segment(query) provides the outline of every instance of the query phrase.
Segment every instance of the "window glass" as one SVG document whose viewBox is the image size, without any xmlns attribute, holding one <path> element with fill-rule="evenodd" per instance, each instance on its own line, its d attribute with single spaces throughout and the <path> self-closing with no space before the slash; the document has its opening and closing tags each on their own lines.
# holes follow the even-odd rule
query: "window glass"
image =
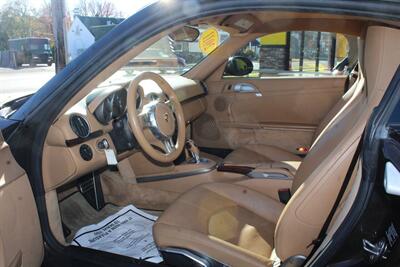
<svg viewBox="0 0 400 267">
<path fill-rule="evenodd" d="M 357 38 L 334 33 L 310 31 L 293 31 L 291 32 L 283 32 L 266 35 L 256 39 L 250 42 L 240 49 L 234 56 L 244 56 L 250 59 L 253 64 L 253 71 L 246 77 L 257 78 L 271 77 L 298 76 L 310 77 L 317 76 L 344 75 L 350 71 L 357 62 Z M 225 74 L 224 77 L 231 77 Z"/>
<path fill-rule="evenodd" d="M 129 61 L 129 63 L 118 71 L 107 80 L 105 84 L 119 83 L 123 80 L 131 80 L 137 75 L 143 72 L 148 71 L 154 72 L 163 75 L 180 75 L 186 72 L 198 64 L 219 46 L 229 37 L 229 33 L 222 31 L 210 26 L 199 26 L 200 36 L 193 42 L 178 42 L 172 41 L 167 35 L 147 48 L 137 56 Z"/>
</svg>

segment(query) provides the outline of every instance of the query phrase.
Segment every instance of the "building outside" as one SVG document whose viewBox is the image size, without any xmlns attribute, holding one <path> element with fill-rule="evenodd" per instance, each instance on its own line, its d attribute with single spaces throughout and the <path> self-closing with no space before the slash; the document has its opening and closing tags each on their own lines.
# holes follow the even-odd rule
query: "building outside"
<svg viewBox="0 0 400 267">
<path fill-rule="evenodd" d="M 74 19 L 68 32 L 67 33 L 67 60 L 70 61 L 77 57 L 81 54 L 89 47 L 103 36 L 109 31 L 124 20 L 123 18 L 97 17 L 81 16 L 77 15 Z"/>
</svg>

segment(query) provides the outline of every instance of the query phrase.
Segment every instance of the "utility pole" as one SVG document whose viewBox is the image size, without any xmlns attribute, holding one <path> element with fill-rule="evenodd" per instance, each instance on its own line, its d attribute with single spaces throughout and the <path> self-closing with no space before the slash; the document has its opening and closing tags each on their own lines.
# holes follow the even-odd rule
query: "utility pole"
<svg viewBox="0 0 400 267">
<path fill-rule="evenodd" d="M 65 45 L 66 41 L 65 35 L 66 37 L 65 30 L 65 20 L 66 16 L 65 7 L 65 0 L 51 0 L 51 6 L 53 18 L 53 31 L 55 43 L 55 58 L 56 74 L 60 71 L 65 67 L 66 63 L 66 52 Z"/>
<path fill-rule="evenodd" d="M 320 58 L 321 42 L 321 33 L 319 30 L 317 33 L 317 44 L 316 55 L 315 72 L 319 72 Z"/>
<path fill-rule="evenodd" d="M 331 33 L 331 46 L 329 60 L 329 66 L 331 71 L 332 71 L 335 65 L 336 51 L 336 34 Z"/>
<path fill-rule="evenodd" d="M 301 32 L 300 45 L 300 52 L 299 67 L 299 71 L 301 72 L 303 71 L 304 59 L 304 54 L 305 38 L 305 32 L 303 31 Z"/>
</svg>

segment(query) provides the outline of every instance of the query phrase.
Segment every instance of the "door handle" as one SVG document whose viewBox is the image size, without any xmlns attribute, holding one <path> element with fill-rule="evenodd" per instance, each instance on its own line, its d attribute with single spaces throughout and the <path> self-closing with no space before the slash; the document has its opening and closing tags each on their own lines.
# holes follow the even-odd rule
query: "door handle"
<svg viewBox="0 0 400 267">
<path fill-rule="evenodd" d="M 253 85 L 249 83 L 238 83 L 234 85 L 233 86 L 233 91 L 237 93 L 255 93 L 257 97 L 258 96 L 262 96 L 262 94 L 259 90 L 258 88 L 257 88 Z"/>
</svg>

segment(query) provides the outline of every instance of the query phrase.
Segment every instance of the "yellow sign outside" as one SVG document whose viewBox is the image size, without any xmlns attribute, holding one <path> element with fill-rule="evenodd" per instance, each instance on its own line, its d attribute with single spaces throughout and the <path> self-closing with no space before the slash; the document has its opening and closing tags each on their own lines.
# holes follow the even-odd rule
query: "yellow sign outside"
<svg viewBox="0 0 400 267">
<path fill-rule="evenodd" d="M 214 28 L 210 28 L 205 31 L 202 34 L 199 40 L 199 47 L 201 51 L 205 54 L 209 54 L 210 53 L 218 47 L 219 43 L 219 35 L 218 31 Z"/>
<path fill-rule="evenodd" d="M 260 44 L 263 45 L 286 45 L 286 39 L 287 41 L 286 34 L 288 33 L 284 32 L 279 32 L 281 33 L 270 34 L 263 36 L 260 39 Z"/>
<path fill-rule="evenodd" d="M 337 34 L 336 37 L 336 56 L 341 59 L 345 58 L 347 56 L 348 52 L 348 43 L 347 39 L 344 35 L 340 34 Z"/>
</svg>

